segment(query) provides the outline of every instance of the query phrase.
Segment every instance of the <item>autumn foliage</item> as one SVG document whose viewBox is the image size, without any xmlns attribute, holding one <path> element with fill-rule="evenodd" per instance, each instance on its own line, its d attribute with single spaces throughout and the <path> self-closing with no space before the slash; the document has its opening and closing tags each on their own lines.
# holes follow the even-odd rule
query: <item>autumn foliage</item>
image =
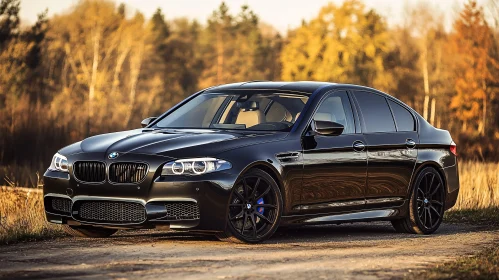
<svg viewBox="0 0 499 280">
<path fill-rule="evenodd" d="M 19 19 L 19 0 L 0 0 L 0 177 L 30 185 L 36 185 L 35 171 L 43 172 L 53 154 L 61 147 L 89 136 L 101 133 L 136 128 L 143 118 L 158 115 L 197 90 L 223 83 L 252 80 L 313 80 L 360 84 L 381 89 L 404 101 L 435 126 L 450 130 L 457 143 L 461 158 L 497 161 L 499 138 L 499 100 L 497 96 L 499 79 L 499 8 L 497 1 L 491 0 L 487 11 L 474 0 L 470 0 L 461 7 L 450 28 L 446 28 L 441 13 L 433 8 L 430 2 L 408 7 L 401 23 L 391 26 L 377 11 L 367 9 L 361 0 L 347 0 L 340 4 L 328 3 L 313 18 L 305 19 L 300 27 L 281 34 L 260 19 L 247 5 L 233 12 L 223 3 L 203 22 L 182 18 L 166 18 L 160 9 L 149 19 L 139 12 L 131 13 L 126 6 L 109 0 L 81 0 L 69 11 L 49 18 L 43 12 L 35 24 L 26 27 Z"/>
<path fill-rule="evenodd" d="M 462 124 L 462 132 L 476 131 L 484 136 L 487 125 L 488 116 L 487 107 L 490 97 L 493 93 L 490 88 L 494 83 L 498 81 L 499 77 L 494 77 L 493 72 L 497 67 L 498 63 L 495 57 L 491 56 L 492 46 L 495 44 L 492 32 L 484 18 L 483 11 L 479 8 L 475 2 L 469 2 L 465 7 L 454 24 L 454 31 L 449 40 L 449 50 L 457 55 L 454 66 L 455 82 L 455 90 L 456 94 L 452 97 L 450 107 L 459 113 L 455 115 Z"/>
</svg>

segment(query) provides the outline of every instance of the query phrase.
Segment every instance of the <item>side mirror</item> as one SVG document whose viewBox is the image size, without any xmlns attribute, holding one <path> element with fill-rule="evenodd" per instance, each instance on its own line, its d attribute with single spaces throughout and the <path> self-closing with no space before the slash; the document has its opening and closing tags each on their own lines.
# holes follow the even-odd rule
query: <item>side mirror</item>
<svg viewBox="0 0 499 280">
<path fill-rule="evenodd" d="M 314 132 L 320 135 L 331 136 L 336 136 L 342 134 L 344 127 L 343 125 L 335 122 L 330 121 L 326 121 L 312 120 L 312 124 L 311 125 Z"/>
<path fill-rule="evenodd" d="M 157 117 L 150 117 L 145 119 L 141 122 L 141 126 L 144 127 L 148 126 L 150 123 L 157 119 Z"/>
</svg>

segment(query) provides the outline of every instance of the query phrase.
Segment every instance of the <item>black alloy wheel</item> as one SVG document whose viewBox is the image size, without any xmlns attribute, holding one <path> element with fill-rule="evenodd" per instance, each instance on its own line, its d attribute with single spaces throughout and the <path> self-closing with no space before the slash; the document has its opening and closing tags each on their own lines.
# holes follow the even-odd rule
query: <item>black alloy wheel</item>
<svg viewBox="0 0 499 280">
<path fill-rule="evenodd" d="M 445 186 L 442 178 L 438 172 L 432 167 L 426 167 L 418 175 L 415 181 L 409 207 L 409 216 L 403 219 L 392 221 L 392 223 L 396 230 L 400 232 L 404 232 L 424 234 L 430 234 L 437 230 L 441 223 L 444 215 L 445 191 Z"/>
<path fill-rule="evenodd" d="M 438 173 L 434 172 L 428 172 L 424 174 L 423 179 L 419 183 L 416 198 L 416 203 L 419 221 L 426 230 L 431 230 L 442 221 L 442 217 L 444 212 L 444 192 L 443 183 Z"/>
<path fill-rule="evenodd" d="M 269 238 L 274 233 L 278 226 L 282 210 L 282 199 L 280 191 L 276 182 L 269 174 L 259 169 L 252 169 L 241 177 L 234 186 L 230 199 L 227 219 L 228 221 L 226 232 L 217 235 L 221 240 L 225 240 L 238 242 L 257 243 Z"/>
</svg>

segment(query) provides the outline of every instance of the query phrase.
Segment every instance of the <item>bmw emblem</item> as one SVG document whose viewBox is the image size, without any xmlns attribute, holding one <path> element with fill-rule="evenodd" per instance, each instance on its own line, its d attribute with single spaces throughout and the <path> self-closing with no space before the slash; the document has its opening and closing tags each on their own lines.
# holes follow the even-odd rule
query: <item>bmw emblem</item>
<svg viewBox="0 0 499 280">
<path fill-rule="evenodd" d="M 119 153 L 117 152 L 111 152 L 108 156 L 109 159 L 114 159 L 118 157 L 119 155 Z"/>
</svg>

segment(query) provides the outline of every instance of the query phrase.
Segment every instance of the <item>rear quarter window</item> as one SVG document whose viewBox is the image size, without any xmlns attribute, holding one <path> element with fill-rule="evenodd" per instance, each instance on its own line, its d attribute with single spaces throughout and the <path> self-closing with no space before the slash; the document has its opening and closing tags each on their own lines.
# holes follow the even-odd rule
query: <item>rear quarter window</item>
<svg viewBox="0 0 499 280">
<path fill-rule="evenodd" d="M 400 105 L 390 100 L 388 100 L 390 106 L 392 110 L 395 120 L 397 128 L 397 131 L 414 131 L 415 129 L 415 121 L 413 115 L 406 109 Z"/>
</svg>

